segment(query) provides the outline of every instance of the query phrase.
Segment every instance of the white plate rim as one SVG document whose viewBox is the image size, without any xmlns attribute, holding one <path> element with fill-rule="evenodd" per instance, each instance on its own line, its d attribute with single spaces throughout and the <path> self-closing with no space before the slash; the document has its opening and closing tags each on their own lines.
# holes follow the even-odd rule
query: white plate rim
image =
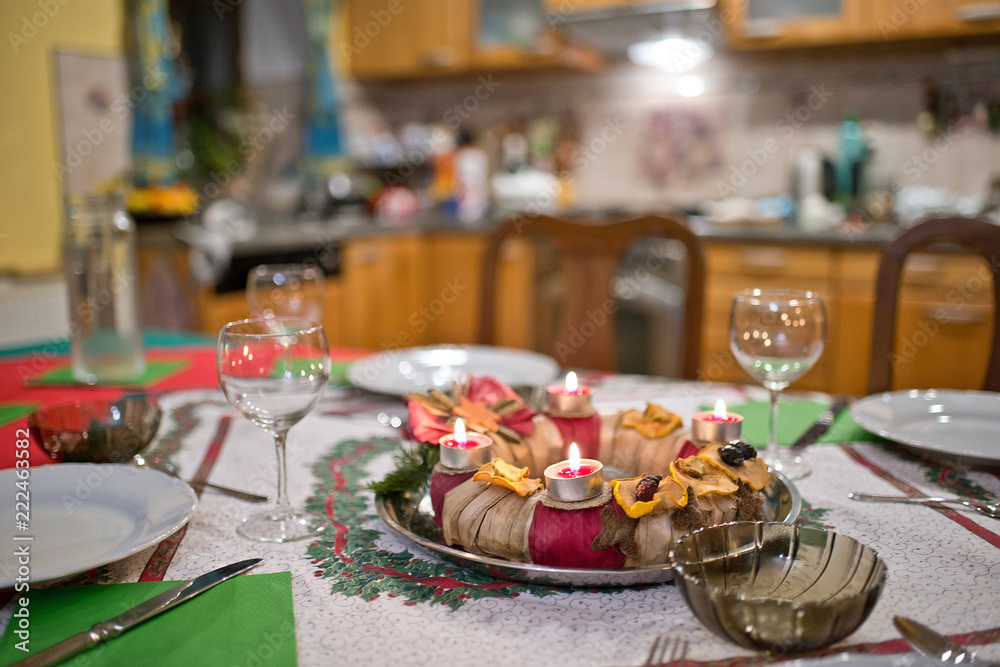
<svg viewBox="0 0 1000 667">
<path fill-rule="evenodd" d="M 931 400 L 966 399 L 970 398 L 996 401 L 1000 407 L 1000 393 L 976 390 L 930 389 L 913 389 L 885 392 L 865 397 L 855 402 L 851 408 L 851 416 L 859 426 L 879 436 L 910 447 L 939 455 L 958 457 L 976 462 L 1000 463 L 1000 455 L 976 449 L 959 449 L 924 438 L 917 438 L 893 428 L 893 424 L 884 421 L 866 412 L 873 405 L 905 402 L 924 403 Z M 1000 409 L 996 413 L 1000 425 Z"/>
<path fill-rule="evenodd" d="M 31 567 L 29 583 L 54 581 L 123 559 L 162 541 L 174 533 L 189 521 L 198 503 L 198 498 L 192 487 L 184 481 L 155 470 L 143 469 L 127 464 L 54 463 L 29 468 L 28 481 L 31 508 L 37 508 L 40 502 L 63 502 L 68 489 L 57 484 L 60 478 L 84 478 L 100 469 L 114 468 L 106 477 L 100 472 L 104 482 L 91 489 L 91 493 L 82 504 L 85 512 L 87 504 L 94 498 L 117 497 L 113 492 L 134 494 L 129 498 L 136 498 L 135 493 L 146 493 L 146 500 L 154 500 L 159 493 L 160 511 L 169 518 L 149 524 L 148 529 L 133 538 L 110 547 L 104 552 L 85 560 L 68 561 L 64 564 L 47 568 Z M 0 496 L 0 512 L 8 518 L 8 545 L 37 544 L 39 540 L 38 530 L 30 528 L 25 534 L 33 537 L 31 541 L 15 541 L 14 517 L 16 482 L 20 480 L 16 468 L 0 470 L 0 489 L 8 490 Z M 12 587 L 17 581 L 16 576 L 0 572 L 0 588 Z"/>
<path fill-rule="evenodd" d="M 471 344 L 438 344 L 385 350 L 354 361 L 347 369 L 347 379 L 355 387 L 375 393 L 397 396 L 402 396 L 412 391 L 423 392 L 433 388 L 410 383 L 379 379 L 379 375 L 384 376 L 390 373 L 391 366 L 414 355 L 431 352 L 461 350 L 473 355 L 498 357 L 503 356 L 526 363 L 533 363 L 538 370 L 539 379 L 524 382 L 514 381 L 500 377 L 496 378 L 507 385 L 538 384 L 556 379 L 561 367 L 552 357 L 536 351 L 498 346 Z M 372 368 L 377 375 L 374 379 L 367 376 Z M 399 377 L 392 373 L 393 378 Z"/>
</svg>

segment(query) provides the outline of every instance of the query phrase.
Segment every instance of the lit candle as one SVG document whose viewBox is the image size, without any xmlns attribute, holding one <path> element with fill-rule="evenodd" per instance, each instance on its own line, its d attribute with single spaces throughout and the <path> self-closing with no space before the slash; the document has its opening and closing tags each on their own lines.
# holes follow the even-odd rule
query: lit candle
<svg viewBox="0 0 1000 667">
<path fill-rule="evenodd" d="M 592 413 L 591 400 L 593 389 L 585 385 L 579 385 L 577 376 L 575 372 L 570 371 L 567 375 L 564 385 L 552 385 L 547 388 L 549 411 L 557 415 L 576 416 L 588 415 Z"/>
<path fill-rule="evenodd" d="M 743 416 L 727 412 L 724 401 L 720 399 L 716 404 L 714 411 L 706 411 L 697 413 L 692 416 L 691 431 L 691 436 L 693 440 L 706 443 L 715 442 L 727 443 L 740 439 Z"/>
<path fill-rule="evenodd" d="M 569 459 L 549 466 L 545 469 L 544 474 L 547 490 L 550 496 L 557 500 L 566 502 L 587 500 L 600 494 L 604 486 L 603 477 L 603 465 L 599 461 L 592 459 L 581 459 L 577 443 L 571 443 L 569 450 Z"/>
<path fill-rule="evenodd" d="M 480 467 L 491 460 L 491 449 L 492 441 L 488 436 L 476 433 L 467 433 L 463 420 L 459 417 L 456 421 L 454 433 L 443 436 L 439 439 L 440 449 L 440 462 L 445 467 L 458 470 Z"/>
</svg>

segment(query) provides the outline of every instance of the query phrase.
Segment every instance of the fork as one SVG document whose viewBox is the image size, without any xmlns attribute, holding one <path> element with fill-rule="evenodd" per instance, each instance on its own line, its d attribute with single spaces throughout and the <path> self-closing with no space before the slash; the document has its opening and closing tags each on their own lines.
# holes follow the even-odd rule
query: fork
<svg viewBox="0 0 1000 667">
<path fill-rule="evenodd" d="M 666 635 L 661 635 L 656 638 L 642 667 L 653 667 L 667 665 L 671 667 L 681 667 L 685 659 L 688 647 L 688 640 L 684 638 L 670 637 Z M 667 654 L 669 650 L 669 662 L 664 660 Z"/>
<path fill-rule="evenodd" d="M 919 504 L 949 503 L 961 505 L 992 518 L 1000 519 L 1000 507 L 957 498 L 917 496 L 886 496 L 852 492 L 848 494 L 849 499 L 866 502 L 885 502 Z"/>
<path fill-rule="evenodd" d="M 248 502 L 259 503 L 268 502 L 268 497 L 250 493 L 243 491 L 203 481 L 195 480 L 181 480 L 193 486 L 196 485 L 206 487 Z M 133 457 L 133 464 L 141 468 L 147 468 L 156 470 L 164 473 L 176 478 L 181 479 L 180 475 L 173 469 L 161 462 L 145 458 L 140 453 Z"/>
</svg>

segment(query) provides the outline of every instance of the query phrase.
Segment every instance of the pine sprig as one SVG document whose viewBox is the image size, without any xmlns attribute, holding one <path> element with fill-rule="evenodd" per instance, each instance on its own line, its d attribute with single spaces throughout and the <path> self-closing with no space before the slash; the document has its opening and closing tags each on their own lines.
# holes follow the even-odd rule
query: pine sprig
<svg viewBox="0 0 1000 667">
<path fill-rule="evenodd" d="M 395 469 L 388 473 L 383 480 L 371 482 L 368 487 L 380 497 L 398 496 L 408 493 L 418 493 L 424 491 L 429 483 L 432 471 L 439 459 L 439 447 L 423 442 L 414 448 L 401 450 L 394 456 Z"/>
</svg>

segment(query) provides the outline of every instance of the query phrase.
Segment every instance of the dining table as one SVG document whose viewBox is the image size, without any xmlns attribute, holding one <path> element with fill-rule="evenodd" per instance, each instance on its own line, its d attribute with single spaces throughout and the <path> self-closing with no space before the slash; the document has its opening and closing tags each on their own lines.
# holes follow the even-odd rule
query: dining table
<svg viewBox="0 0 1000 667">
<path fill-rule="evenodd" d="M 67 576 L 2 591 L 0 665 L 22 658 L 26 625 L 33 651 L 45 647 L 178 581 L 188 580 L 226 564 L 249 558 L 264 559 L 252 570 L 194 600 L 78 657 L 73 664 L 216 665 L 452 665 L 641 666 L 658 636 L 683 636 L 689 642 L 684 665 L 751 665 L 796 660 L 796 664 L 916 664 L 912 648 L 892 625 L 894 615 L 908 616 L 974 649 L 980 657 L 1000 662 L 1000 521 L 957 506 L 859 503 L 848 493 L 951 495 L 994 504 L 1000 497 L 1000 478 L 995 471 L 968 469 L 925 458 L 912 448 L 876 436 L 858 426 L 845 409 L 818 441 L 801 452 L 812 473 L 791 483 L 802 500 L 797 522 L 849 536 L 875 549 L 889 569 L 884 589 L 868 619 L 844 641 L 803 654 L 762 653 L 720 639 L 699 622 L 671 581 L 621 586 L 562 586 L 502 578 L 455 562 L 437 550 L 419 544 L 381 519 L 370 483 L 382 479 L 415 444 L 409 437 L 403 392 L 378 394 L 351 385 L 345 372 L 371 350 L 331 348 L 332 379 L 317 407 L 288 432 L 288 486 L 291 502 L 326 516 L 327 529 L 314 539 L 273 544 L 248 541 L 235 533 L 238 522 L 256 506 L 196 484 L 197 503 L 185 524 L 169 536 L 116 560 L 80 568 Z M 16 466 L 16 441 L 30 439 L 30 470 L 56 465 L 29 432 L 26 419 L 33 409 L 63 402 L 140 394 L 156 396 L 164 414 L 147 453 L 176 467 L 185 480 L 205 481 L 273 496 L 277 467 L 272 438 L 230 407 L 218 385 L 213 337 L 154 331 L 145 337 L 146 374 L 127 384 L 87 386 L 72 382 L 65 342 L 55 341 L 0 353 L 0 469 Z M 767 393 L 760 387 L 580 370 L 580 381 L 593 388 L 593 405 L 602 412 L 659 405 L 681 416 L 685 427 L 694 413 L 724 400 L 728 410 L 744 416 L 743 437 L 761 447 L 766 439 Z M 788 445 L 812 424 L 832 398 L 824 394 L 790 392 L 781 399 L 781 441 Z M 65 488 L 66 512 L 87 488 L 78 484 Z M 64 554 L 72 571 L 74 553 Z M 391 364 L 392 351 L 380 351 Z"/>
</svg>

